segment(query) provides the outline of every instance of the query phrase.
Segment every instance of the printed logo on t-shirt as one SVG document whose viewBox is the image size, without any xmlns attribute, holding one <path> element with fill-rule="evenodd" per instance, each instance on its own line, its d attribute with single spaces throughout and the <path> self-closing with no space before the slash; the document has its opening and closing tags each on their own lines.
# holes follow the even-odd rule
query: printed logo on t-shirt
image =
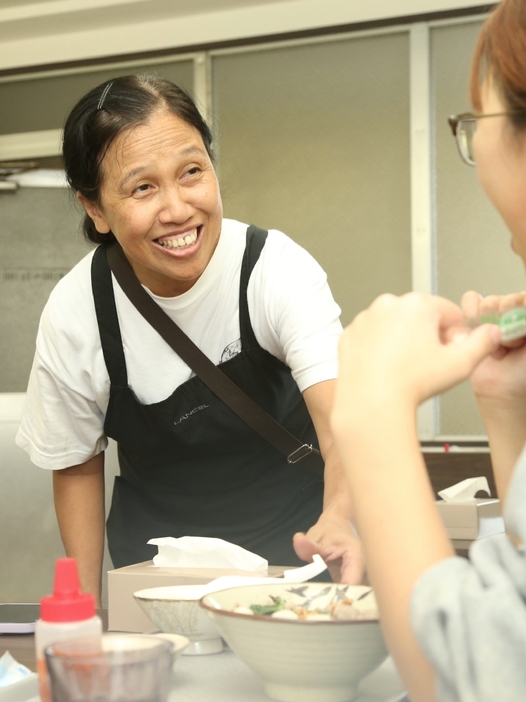
<svg viewBox="0 0 526 702">
<path fill-rule="evenodd" d="M 241 343 L 241 339 L 239 339 L 227 346 L 224 350 L 221 356 L 220 364 L 225 362 L 229 360 L 241 352 L 242 348 Z"/>
</svg>

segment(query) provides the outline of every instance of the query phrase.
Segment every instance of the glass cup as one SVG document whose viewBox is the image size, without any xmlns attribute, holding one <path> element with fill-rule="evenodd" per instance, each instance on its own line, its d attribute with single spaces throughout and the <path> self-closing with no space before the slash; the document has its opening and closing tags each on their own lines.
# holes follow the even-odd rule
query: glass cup
<svg viewBox="0 0 526 702">
<path fill-rule="evenodd" d="M 98 638 L 84 638 L 58 642 L 47 647 L 45 653 L 53 702 L 165 702 L 168 696 L 175 648 L 171 642 L 153 636 L 114 634 L 105 634 Z"/>
</svg>

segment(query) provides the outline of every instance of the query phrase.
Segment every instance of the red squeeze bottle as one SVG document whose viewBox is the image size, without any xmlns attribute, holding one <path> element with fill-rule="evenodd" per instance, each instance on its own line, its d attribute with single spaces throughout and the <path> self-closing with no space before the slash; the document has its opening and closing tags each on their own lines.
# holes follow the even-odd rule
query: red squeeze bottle
<svg viewBox="0 0 526 702">
<path fill-rule="evenodd" d="M 60 558 L 56 560 L 53 594 L 42 598 L 40 604 L 40 612 L 41 618 L 37 621 L 35 629 L 35 638 L 37 669 L 39 677 L 39 689 L 42 702 L 52 702 L 48 682 L 48 678 L 44 651 L 47 646 L 58 641 L 77 638 L 102 636 L 102 621 L 96 614 L 94 597 L 90 594 L 81 592 L 76 560 L 72 558 Z"/>
</svg>

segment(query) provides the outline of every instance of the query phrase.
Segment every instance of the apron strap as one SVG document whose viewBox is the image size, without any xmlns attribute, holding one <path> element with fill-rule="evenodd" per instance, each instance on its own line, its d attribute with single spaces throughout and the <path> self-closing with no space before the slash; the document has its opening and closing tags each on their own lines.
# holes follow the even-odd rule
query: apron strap
<svg viewBox="0 0 526 702">
<path fill-rule="evenodd" d="M 115 300 L 111 271 L 106 256 L 106 246 L 100 244 L 93 255 L 91 270 L 92 288 L 99 331 L 104 359 L 112 386 L 128 387 L 127 371 Z"/>
<path fill-rule="evenodd" d="M 108 259 L 108 263 L 121 288 L 138 310 L 166 342 L 208 387 L 236 414 L 247 424 L 287 457 L 289 463 L 303 462 L 302 464 L 319 474 L 323 471 L 323 462 L 320 452 L 312 445 L 302 443 L 231 381 L 191 340 L 154 300 L 141 285 L 120 246 L 116 241 L 103 249 Z"/>
<path fill-rule="evenodd" d="M 259 258 L 266 241 L 269 232 L 253 225 L 251 225 L 247 228 L 246 237 L 246 245 L 241 267 L 239 298 L 239 316 L 241 345 L 243 349 L 259 347 L 250 320 L 247 296 L 248 283 L 254 267 Z"/>
</svg>

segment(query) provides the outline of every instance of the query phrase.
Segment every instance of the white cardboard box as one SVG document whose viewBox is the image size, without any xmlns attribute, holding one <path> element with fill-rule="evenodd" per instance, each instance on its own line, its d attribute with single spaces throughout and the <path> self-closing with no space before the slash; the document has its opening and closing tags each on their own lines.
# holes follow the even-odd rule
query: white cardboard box
<svg viewBox="0 0 526 702">
<path fill-rule="evenodd" d="M 504 532 L 505 528 L 501 513 L 500 500 L 484 498 L 460 502 L 448 502 L 440 500 L 436 502 L 438 510 L 445 525 L 450 539 L 457 540 L 473 540 Z"/>
<path fill-rule="evenodd" d="M 40 699 L 38 689 L 38 675 L 35 673 L 31 673 L 17 682 L 2 688 L 0 688 L 0 702 L 40 702 Z"/>
<path fill-rule="evenodd" d="M 142 633 L 151 631 L 155 628 L 151 621 L 144 613 L 133 597 L 133 593 L 141 589 L 174 585 L 205 584 L 218 577 L 226 575 L 236 575 L 260 577 L 264 576 L 279 577 L 287 567 L 277 566 L 270 566 L 268 571 L 252 572 L 232 569 L 180 568 L 159 567 L 153 566 L 152 560 L 108 571 L 108 627 L 110 631 L 138 632 Z"/>
</svg>

